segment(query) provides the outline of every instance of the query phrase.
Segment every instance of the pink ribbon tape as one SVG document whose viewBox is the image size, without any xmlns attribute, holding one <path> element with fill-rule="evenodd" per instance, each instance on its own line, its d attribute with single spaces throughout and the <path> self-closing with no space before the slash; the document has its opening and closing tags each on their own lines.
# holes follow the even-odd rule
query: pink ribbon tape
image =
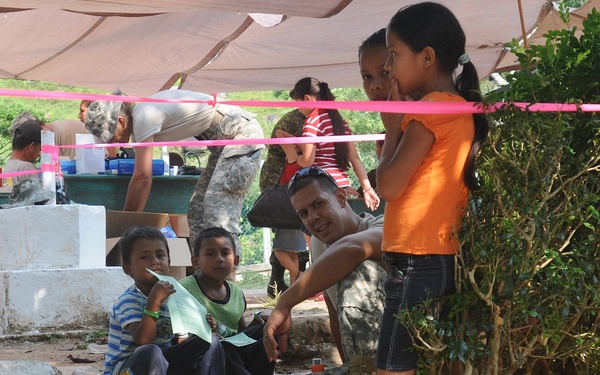
<svg viewBox="0 0 600 375">
<path fill-rule="evenodd" d="M 432 114 L 473 113 L 482 113 L 486 110 L 479 104 L 470 102 L 431 102 L 409 101 L 319 101 L 315 102 L 289 101 L 223 101 L 230 105 L 257 107 L 312 108 L 335 109 L 397 113 Z M 68 92 L 33 90 L 23 90 L 1 89 L 0 96 L 51 99 L 76 100 L 92 100 L 142 102 L 187 103 L 205 103 L 213 106 L 217 100 L 215 93 L 210 100 L 165 99 L 142 97 Z M 549 103 L 512 103 L 517 107 L 534 112 L 554 112 L 558 111 L 565 112 L 574 112 L 579 110 L 585 112 L 600 112 L 600 104 L 583 104 L 579 105 L 573 104 Z M 497 103 L 489 106 L 487 110 L 492 112 L 506 103 Z"/>
</svg>

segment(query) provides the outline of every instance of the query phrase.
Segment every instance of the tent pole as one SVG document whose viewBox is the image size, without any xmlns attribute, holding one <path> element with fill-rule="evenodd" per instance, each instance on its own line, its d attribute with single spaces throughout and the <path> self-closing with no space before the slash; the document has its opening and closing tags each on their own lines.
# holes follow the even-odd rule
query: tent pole
<svg viewBox="0 0 600 375">
<path fill-rule="evenodd" d="M 518 0 L 518 4 L 520 19 L 522 32 L 523 40 L 523 45 L 526 49 L 528 45 L 527 36 L 525 28 L 524 17 L 522 5 L 522 1 L 520 0 Z"/>
</svg>

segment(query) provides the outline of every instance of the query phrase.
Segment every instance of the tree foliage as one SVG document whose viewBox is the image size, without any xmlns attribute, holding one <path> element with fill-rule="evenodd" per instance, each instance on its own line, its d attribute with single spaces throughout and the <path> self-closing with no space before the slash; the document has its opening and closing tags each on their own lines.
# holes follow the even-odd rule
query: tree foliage
<svg viewBox="0 0 600 375">
<path fill-rule="evenodd" d="M 67 100 L 59 100 L 37 99 L 13 97 L 0 97 L 0 165 L 3 165 L 9 157 L 11 152 L 11 145 L 12 137 L 9 132 L 9 127 L 11 123 L 21 112 L 26 110 L 32 113 L 41 120 L 47 122 L 64 119 L 76 119 L 79 111 L 79 101 Z M 60 85 L 47 82 L 6 79 L 0 80 L 0 87 L 5 89 L 26 90 L 61 91 L 65 91 L 69 92 L 74 91 L 89 93 L 90 92 L 97 93 L 101 91 L 91 89 Z"/>
</svg>

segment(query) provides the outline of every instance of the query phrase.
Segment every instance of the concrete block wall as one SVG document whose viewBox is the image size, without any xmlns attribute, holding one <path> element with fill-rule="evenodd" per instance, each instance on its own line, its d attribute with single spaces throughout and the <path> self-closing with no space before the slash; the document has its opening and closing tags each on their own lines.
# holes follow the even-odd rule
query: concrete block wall
<svg viewBox="0 0 600 375">
<path fill-rule="evenodd" d="M 8 335 L 31 334 L 56 331 L 70 331 L 107 325 L 109 312 L 116 298 L 128 287 L 132 284 L 132 279 L 123 273 L 121 267 L 105 267 L 92 269 L 73 269 L 6 271 L 0 271 L 0 291 L 5 291 L 0 296 L 0 335 Z"/>
<path fill-rule="evenodd" d="M 0 270 L 21 270 L 77 268 L 92 268 L 105 266 L 106 216 L 104 206 L 75 205 L 37 206 L 29 206 L 0 210 L 0 247 L 2 254 L 0 261 Z"/>
<path fill-rule="evenodd" d="M 104 206 L 68 205 L 30 206 L 0 210 L 0 336 L 75 330 L 106 325 L 112 305 L 118 296 L 132 284 L 132 279 L 123 273 L 122 267 L 105 267 L 106 229 L 106 216 Z"/>
</svg>

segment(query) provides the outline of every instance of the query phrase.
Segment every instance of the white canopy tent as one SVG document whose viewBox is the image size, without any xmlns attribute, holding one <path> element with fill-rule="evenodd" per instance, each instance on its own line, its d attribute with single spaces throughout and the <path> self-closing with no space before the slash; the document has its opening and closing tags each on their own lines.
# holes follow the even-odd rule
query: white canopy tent
<svg viewBox="0 0 600 375">
<path fill-rule="evenodd" d="M 310 75 L 326 81 L 333 87 L 353 87 L 361 85 L 357 62 L 357 48 L 366 37 L 386 25 L 391 16 L 403 6 L 417 2 L 413 0 L 99 0 L 1 0 L 0 5 L 0 78 L 13 78 L 46 81 L 109 90 L 119 87 L 129 95 L 145 96 L 167 87 L 182 77 L 182 88 L 209 93 L 270 89 L 290 89 L 297 79 Z M 504 43 L 523 35 L 518 0 L 441 0 L 459 19 L 467 35 L 467 50 L 483 78 L 492 72 L 514 68 L 514 58 L 505 55 Z M 524 29 L 531 33 L 543 19 L 553 28 L 563 27 L 552 4 L 542 0 L 521 0 Z M 581 20 L 600 0 L 590 0 L 587 5 L 570 18 L 574 24 L 581 25 Z"/>
</svg>

